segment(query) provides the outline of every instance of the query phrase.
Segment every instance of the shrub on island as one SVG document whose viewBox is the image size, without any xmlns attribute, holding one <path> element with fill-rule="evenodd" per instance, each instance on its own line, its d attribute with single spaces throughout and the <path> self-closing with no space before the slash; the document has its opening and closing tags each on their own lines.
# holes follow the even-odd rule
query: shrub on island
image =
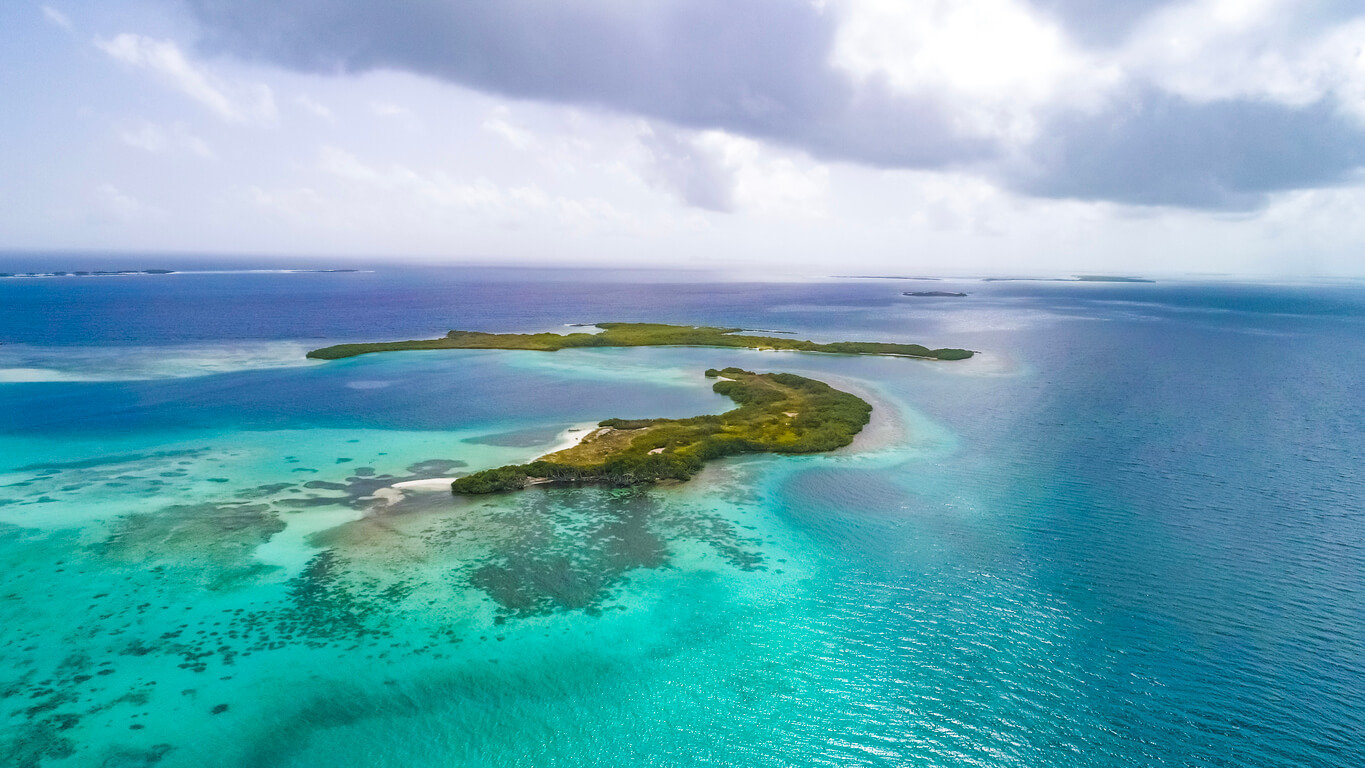
<svg viewBox="0 0 1365 768">
<path fill-rule="evenodd" d="M 823 452 L 846 446 L 870 419 L 871 405 L 854 395 L 835 389 L 822 382 L 790 373 L 758 374 L 735 367 L 713 372 L 726 378 L 713 384 L 713 390 L 734 400 L 740 406 L 723 414 L 679 419 L 608 419 L 599 423 L 603 427 L 635 433 L 604 456 L 590 439 L 574 447 L 523 465 L 511 465 L 470 474 L 451 483 L 454 494 L 480 494 L 520 489 L 540 483 L 600 483 L 623 487 L 666 480 L 687 480 L 700 471 L 706 461 L 745 453 L 766 452 L 793 454 Z"/>
</svg>

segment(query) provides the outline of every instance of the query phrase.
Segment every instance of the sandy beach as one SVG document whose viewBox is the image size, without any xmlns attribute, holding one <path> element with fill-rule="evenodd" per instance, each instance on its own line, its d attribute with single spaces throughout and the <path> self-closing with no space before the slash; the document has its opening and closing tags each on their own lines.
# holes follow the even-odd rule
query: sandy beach
<svg viewBox="0 0 1365 768">
<path fill-rule="evenodd" d="M 398 482 L 374 492 L 374 497 L 381 500 L 386 507 L 401 501 L 406 492 L 444 492 L 449 493 L 455 477 L 434 477 Z M 580 423 L 572 426 L 559 433 L 554 441 L 539 451 L 531 460 L 569 449 L 577 445 L 597 429 L 597 423 Z"/>
</svg>

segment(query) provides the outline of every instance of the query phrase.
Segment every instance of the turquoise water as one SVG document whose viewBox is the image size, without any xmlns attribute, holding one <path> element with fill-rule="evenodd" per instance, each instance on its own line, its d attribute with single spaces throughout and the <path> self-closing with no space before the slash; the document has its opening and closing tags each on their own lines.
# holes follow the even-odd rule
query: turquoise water
<svg viewBox="0 0 1365 768">
<path fill-rule="evenodd" d="M 546 765 L 1327 766 L 1365 764 L 1365 397 L 1365 289 L 1353 285 L 940 283 L 973 294 L 963 301 L 901 298 L 918 283 L 875 281 L 799 284 L 601 284 L 579 275 L 399 270 L 370 273 L 0 281 L 0 763 L 18 766 L 542 766 Z M 725 365 L 808 374 L 869 398 L 875 421 L 851 449 L 813 457 L 750 457 L 718 463 L 686 485 L 637 491 L 553 488 L 472 500 L 389 486 L 533 458 L 600 417 L 684 416 L 728 409 L 700 372 Z M 693 349 L 421 352 L 311 363 L 300 352 L 332 341 L 420 337 L 455 327 L 527 331 L 606 319 L 733 324 L 828 340 L 868 338 L 970 347 L 984 354 L 960 363 Z"/>
</svg>

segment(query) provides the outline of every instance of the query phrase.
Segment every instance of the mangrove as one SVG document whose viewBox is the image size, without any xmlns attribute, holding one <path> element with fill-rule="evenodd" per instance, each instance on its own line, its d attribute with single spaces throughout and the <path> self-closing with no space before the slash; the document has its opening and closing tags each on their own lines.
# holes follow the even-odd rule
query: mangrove
<svg viewBox="0 0 1365 768">
<path fill-rule="evenodd" d="M 706 370 L 706 377 L 718 379 L 712 390 L 735 401 L 739 407 L 722 414 L 698 416 L 684 419 L 607 419 L 576 445 L 522 465 L 512 465 L 476 472 L 452 481 L 453 494 L 481 494 L 515 490 L 546 483 L 586 483 L 631 486 L 667 480 L 684 481 L 696 474 L 707 460 L 747 453 L 801 454 L 830 451 L 850 444 L 870 419 L 872 407 L 858 396 L 835 389 L 824 382 L 789 373 L 756 373 L 732 367 Z"/>
<path fill-rule="evenodd" d="M 688 346 L 744 348 L 766 350 L 786 350 L 840 354 L 898 356 L 949 361 L 969 358 L 974 354 L 971 350 L 950 348 L 931 349 L 921 345 L 880 342 L 847 342 L 821 343 L 797 339 L 740 334 L 741 328 L 672 325 L 651 323 L 613 323 L 595 323 L 603 331 L 599 333 L 551 333 L 517 334 L 451 330 L 445 337 L 423 340 L 340 344 L 310 351 L 307 358 L 332 360 L 379 352 L 408 350 L 461 349 L 490 349 L 552 351 L 569 348 L 635 347 L 640 346 Z"/>
</svg>

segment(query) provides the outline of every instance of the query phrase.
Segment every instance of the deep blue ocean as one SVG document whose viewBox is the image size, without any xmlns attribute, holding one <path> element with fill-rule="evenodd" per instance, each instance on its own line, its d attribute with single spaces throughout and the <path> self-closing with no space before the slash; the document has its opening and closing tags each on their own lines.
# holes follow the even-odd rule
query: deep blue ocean
<svg viewBox="0 0 1365 768">
<path fill-rule="evenodd" d="M 1365 766 L 1365 285 L 1359 283 L 920 281 L 707 282 L 666 273 L 387 268 L 351 273 L 232 273 L 0 280 L 0 766 L 692 766 Z M 718 462 L 687 484 L 643 490 L 552 488 L 474 499 L 395 485 L 532 459 L 596 420 L 718 413 L 731 407 L 701 372 L 731 365 L 817 377 L 874 403 L 874 421 L 852 447 L 824 456 L 750 456 Z M 567 324 L 615 320 L 720 325 L 785 332 L 817 341 L 875 340 L 970 348 L 982 354 L 955 362 L 694 348 L 401 352 L 319 363 L 303 353 L 329 343 L 435 337 L 452 328 L 498 332 L 568 331 Z M 965 298 L 907 298 L 911 290 L 966 291 Z"/>
</svg>

